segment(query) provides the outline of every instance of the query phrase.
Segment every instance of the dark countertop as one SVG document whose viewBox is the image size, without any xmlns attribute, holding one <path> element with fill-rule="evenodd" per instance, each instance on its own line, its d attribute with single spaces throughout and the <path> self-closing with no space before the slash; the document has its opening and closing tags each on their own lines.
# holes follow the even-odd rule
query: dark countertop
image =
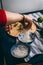
<svg viewBox="0 0 43 65">
<path fill-rule="evenodd" d="M 11 47 L 15 44 L 16 44 L 16 38 L 8 35 L 4 29 L 5 28 L 0 27 L 0 40 L 2 52 L 3 52 L 3 56 L 5 56 L 6 61 L 7 65 L 15 65 L 19 63 L 24 63 L 25 62 L 24 59 L 17 59 L 12 56 L 10 52 Z M 42 61 L 43 63 L 43 54 L 40 54 L 36 55 L 30 59 L 27 63 L 36 64 L 34 63 L 41 62 Z M 42 13 L 43 11 L 43 10 L 41 11 Z M 28 14 L 27 12 L 26 14 Z"/>
</svg>

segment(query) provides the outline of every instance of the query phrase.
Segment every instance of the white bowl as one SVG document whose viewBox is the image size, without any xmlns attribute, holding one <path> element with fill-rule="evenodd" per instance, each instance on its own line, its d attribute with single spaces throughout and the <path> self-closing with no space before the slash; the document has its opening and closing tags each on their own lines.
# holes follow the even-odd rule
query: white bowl
<svg viewBox="0 0 43 65">
<path fill-rule="evenodd" d="M 24 43 L 31 43 L 32 42 L 34 38 L 31 32 L 27 31 L 28 32 L 20 33 L 18 37 L 19 41 L 23 42 Z"/>
<path fill-rule="evenodd" d="M 27 56 L 28 56 L 30 49 L 27 45 L 23 44 L 25 45 L 21 44 L 16 44 L 12 46 L 11 51 L 11 55 L 16 58 L 23 58 Z"/>
</svg>

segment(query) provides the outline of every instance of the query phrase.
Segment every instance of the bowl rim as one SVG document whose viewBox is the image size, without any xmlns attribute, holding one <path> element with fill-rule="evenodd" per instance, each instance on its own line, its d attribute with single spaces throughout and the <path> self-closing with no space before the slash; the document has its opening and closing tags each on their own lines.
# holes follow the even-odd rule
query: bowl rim
<svg viewBox="0 0 43 65">
<path fill-rule="evenodd" d="M 20 44 L 16 44 L 11 47 L 10 51 L 12 56 L 16 58 L 19 58 L 17 57 L 12 54 L 12 50 L 13 50 L 19 45 L 23 45 L 27 47 L 28 49 L 28 54 L 26 56 L 22 57 L 21 57 L 18 59 L 22 58 L 20 59 L 25 58 L 29 55 L 30 51 L 30 46 L 26 44 L 18 43 Z"/>
</svg>

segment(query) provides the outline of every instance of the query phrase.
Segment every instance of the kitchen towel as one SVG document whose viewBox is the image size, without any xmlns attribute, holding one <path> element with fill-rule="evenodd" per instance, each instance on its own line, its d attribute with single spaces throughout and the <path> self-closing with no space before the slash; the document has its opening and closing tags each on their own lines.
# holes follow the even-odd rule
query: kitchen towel
<svg viewBox="0 0 43 65">
<path fill-rule="evenodd" d="M 37 31 L 35 32 L 36 36 L 34 41 L 31 45 L 30 43 L 30 52 L 28 56 L 29 57 L 24 58 L 24 61 L 27 62 L 33 57 L 38 54 L 43 54 L 43 39 L 41 40 L 37 38 L 39 32 Z M 29 16 L 33 18 L 33 19 L 37 21 L 37 20 L 40 16 L 43 17 L 43 16 L 40 12 L 36 12 L 36 13 L 29 14 Z M 37 32 L 38 32 L 38 33 L 37 34 Z"/>
</svg>

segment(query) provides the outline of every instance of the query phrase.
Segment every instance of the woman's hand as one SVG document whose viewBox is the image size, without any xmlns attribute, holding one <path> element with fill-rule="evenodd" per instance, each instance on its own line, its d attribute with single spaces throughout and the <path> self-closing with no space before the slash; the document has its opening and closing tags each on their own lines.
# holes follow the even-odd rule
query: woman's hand
<svg viewBox="0 0 43 65">
<path fill-rule="evenodd" d="M 5 28 L 6 32 L 9 33 L 10 33 L 10 31 L 12 28 L 12 24 L 10 25 L 6 25 Z"/>
<path fill-rule="evenodd" d="M 23 15 L 23 20 L 21 21 L 23 25 L 24 28 L 28 30 L 29 29 L 31 28 L 32 23 L 32 19 L 33 18 L 29 17 L 29 15 Z"/>
</svg>

